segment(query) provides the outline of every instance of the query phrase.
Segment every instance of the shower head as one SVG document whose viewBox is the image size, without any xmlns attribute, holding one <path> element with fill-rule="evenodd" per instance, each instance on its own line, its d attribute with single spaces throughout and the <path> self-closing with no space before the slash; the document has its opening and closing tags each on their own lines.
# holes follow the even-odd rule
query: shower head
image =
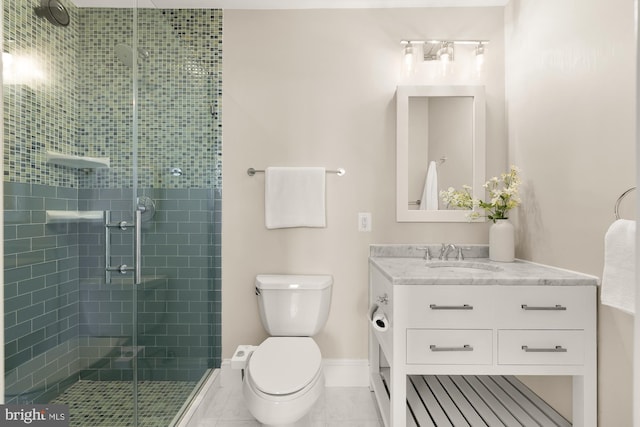
<svg viewBox="0 0 640 427">
<path fill-rule="evenodd" d="M 115 46 L 114 50 L 117 57 L 123 64 L 129 67 L 133 66 L 134 53 L 134 49 L 128 45 L 121 43 Z M 146 60 L 150 56 L 149 52 L 139 47 L 137 50 L 138 60 Z"/>
<path fill-rule="evenodd" d="M 58 26 L 68 26 L 70 22 L 70 18 L 66 9 L 59 0 L 40 0 L 40 6 L 34 8 L 34 11 L 37 16 L 46 18 L 51 24 Z"/>
</svg>

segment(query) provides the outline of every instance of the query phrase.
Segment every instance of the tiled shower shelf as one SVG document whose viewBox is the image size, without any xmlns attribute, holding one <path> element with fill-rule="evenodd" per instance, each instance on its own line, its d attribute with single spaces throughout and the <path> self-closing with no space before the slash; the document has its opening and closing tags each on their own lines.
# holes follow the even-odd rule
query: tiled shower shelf
<svg viewBox="0 0 640 427">
<path fill-rule="evenodd" d="M 104 218 L 104 211 L 77 211 L 55 210 L 46 210 L 46 224 L 57 223 L 84 222 L 102 221 Z"/>
<path fill-rule="evenodd" d="M 110 168 L 110 159 L 107 157 L 97 157 L 79 156 L 59 153 L 51 151 L 47 151 L 46 158 L 47 163 L 68 167 L 80 169 Z"/>
</svg>

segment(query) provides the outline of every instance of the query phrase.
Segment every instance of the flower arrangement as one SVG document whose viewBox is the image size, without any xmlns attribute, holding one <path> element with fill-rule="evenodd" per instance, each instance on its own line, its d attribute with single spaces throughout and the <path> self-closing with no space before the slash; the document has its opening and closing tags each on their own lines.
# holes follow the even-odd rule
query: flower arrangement
<svg viewBox="0 0 640 427">
<path fill-rule="evenodd" d="M 502 173 L 500 177 L 493 177 L 482 186 L 488 191 L 490 198 L 486 201 L 472 198 L 470 186 L 464 185 L 462 190 L 457 190 L 452 187 L 440 192 L 440 196 L 447 205 L 467 209 L 472 209 L 477 206 L 483 209 L 487 212 L 487 217 L 495 223 L 498 219 L 508 219 L 508 211 L 520 205 L 520 199 L 518 195 L 518 190 L 521 182 L 518 173 L 521 171 L 515 166 L 511 166 L 507 173 Z M 475 211 L 468 215 L 470 219 L 476 219 L 481 215 Z"/>
</svg>

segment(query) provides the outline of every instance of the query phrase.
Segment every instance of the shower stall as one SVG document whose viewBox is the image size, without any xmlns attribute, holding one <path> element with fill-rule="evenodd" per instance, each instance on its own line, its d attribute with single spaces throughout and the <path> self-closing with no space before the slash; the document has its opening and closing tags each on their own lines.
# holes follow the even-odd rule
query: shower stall
<svg viewBox="0 0 640 427">
<path fill-rule="evenodd" d="M 71 426 L 172 426 L 207 374 L 220 365 L 221 274 L 220 270 L 221 188 L 222 11 L 218 10 L 155 9 L 138 7 L 135 0 L 126 8 L 83 8 L 80 0 L 3 0 L 3 54 L 4 267 L 5 404 L 58 403 L 68 405 Z"/>
</svg>

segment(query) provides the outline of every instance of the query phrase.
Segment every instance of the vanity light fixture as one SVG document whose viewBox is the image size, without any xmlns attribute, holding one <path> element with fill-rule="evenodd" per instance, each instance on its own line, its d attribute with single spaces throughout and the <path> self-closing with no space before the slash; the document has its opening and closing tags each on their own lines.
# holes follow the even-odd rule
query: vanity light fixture
<svg viewBox="0 0 640 427">
<path fill-rule="evenodd" d="M 464 45 L 475 46 L 476 63 L 483 62 L 485 47 L 490 42 L 487 40 L 445 40 L 441 39 L 413 40 L 406 39 L 401 41 L 401 45 L 405 46 L 404 50 L 405 60 L 405 68 L 407 64 L 408 49 L 410 48 L 413 62 L 411 66 L 415 67 L 415 54 L 416 46 L 422 45 L 423 49 L 423 61 L 440 61 L 444 63 L 450 62 L 454 60 L 454 47 L 457 45 Z"/>
</svg>

